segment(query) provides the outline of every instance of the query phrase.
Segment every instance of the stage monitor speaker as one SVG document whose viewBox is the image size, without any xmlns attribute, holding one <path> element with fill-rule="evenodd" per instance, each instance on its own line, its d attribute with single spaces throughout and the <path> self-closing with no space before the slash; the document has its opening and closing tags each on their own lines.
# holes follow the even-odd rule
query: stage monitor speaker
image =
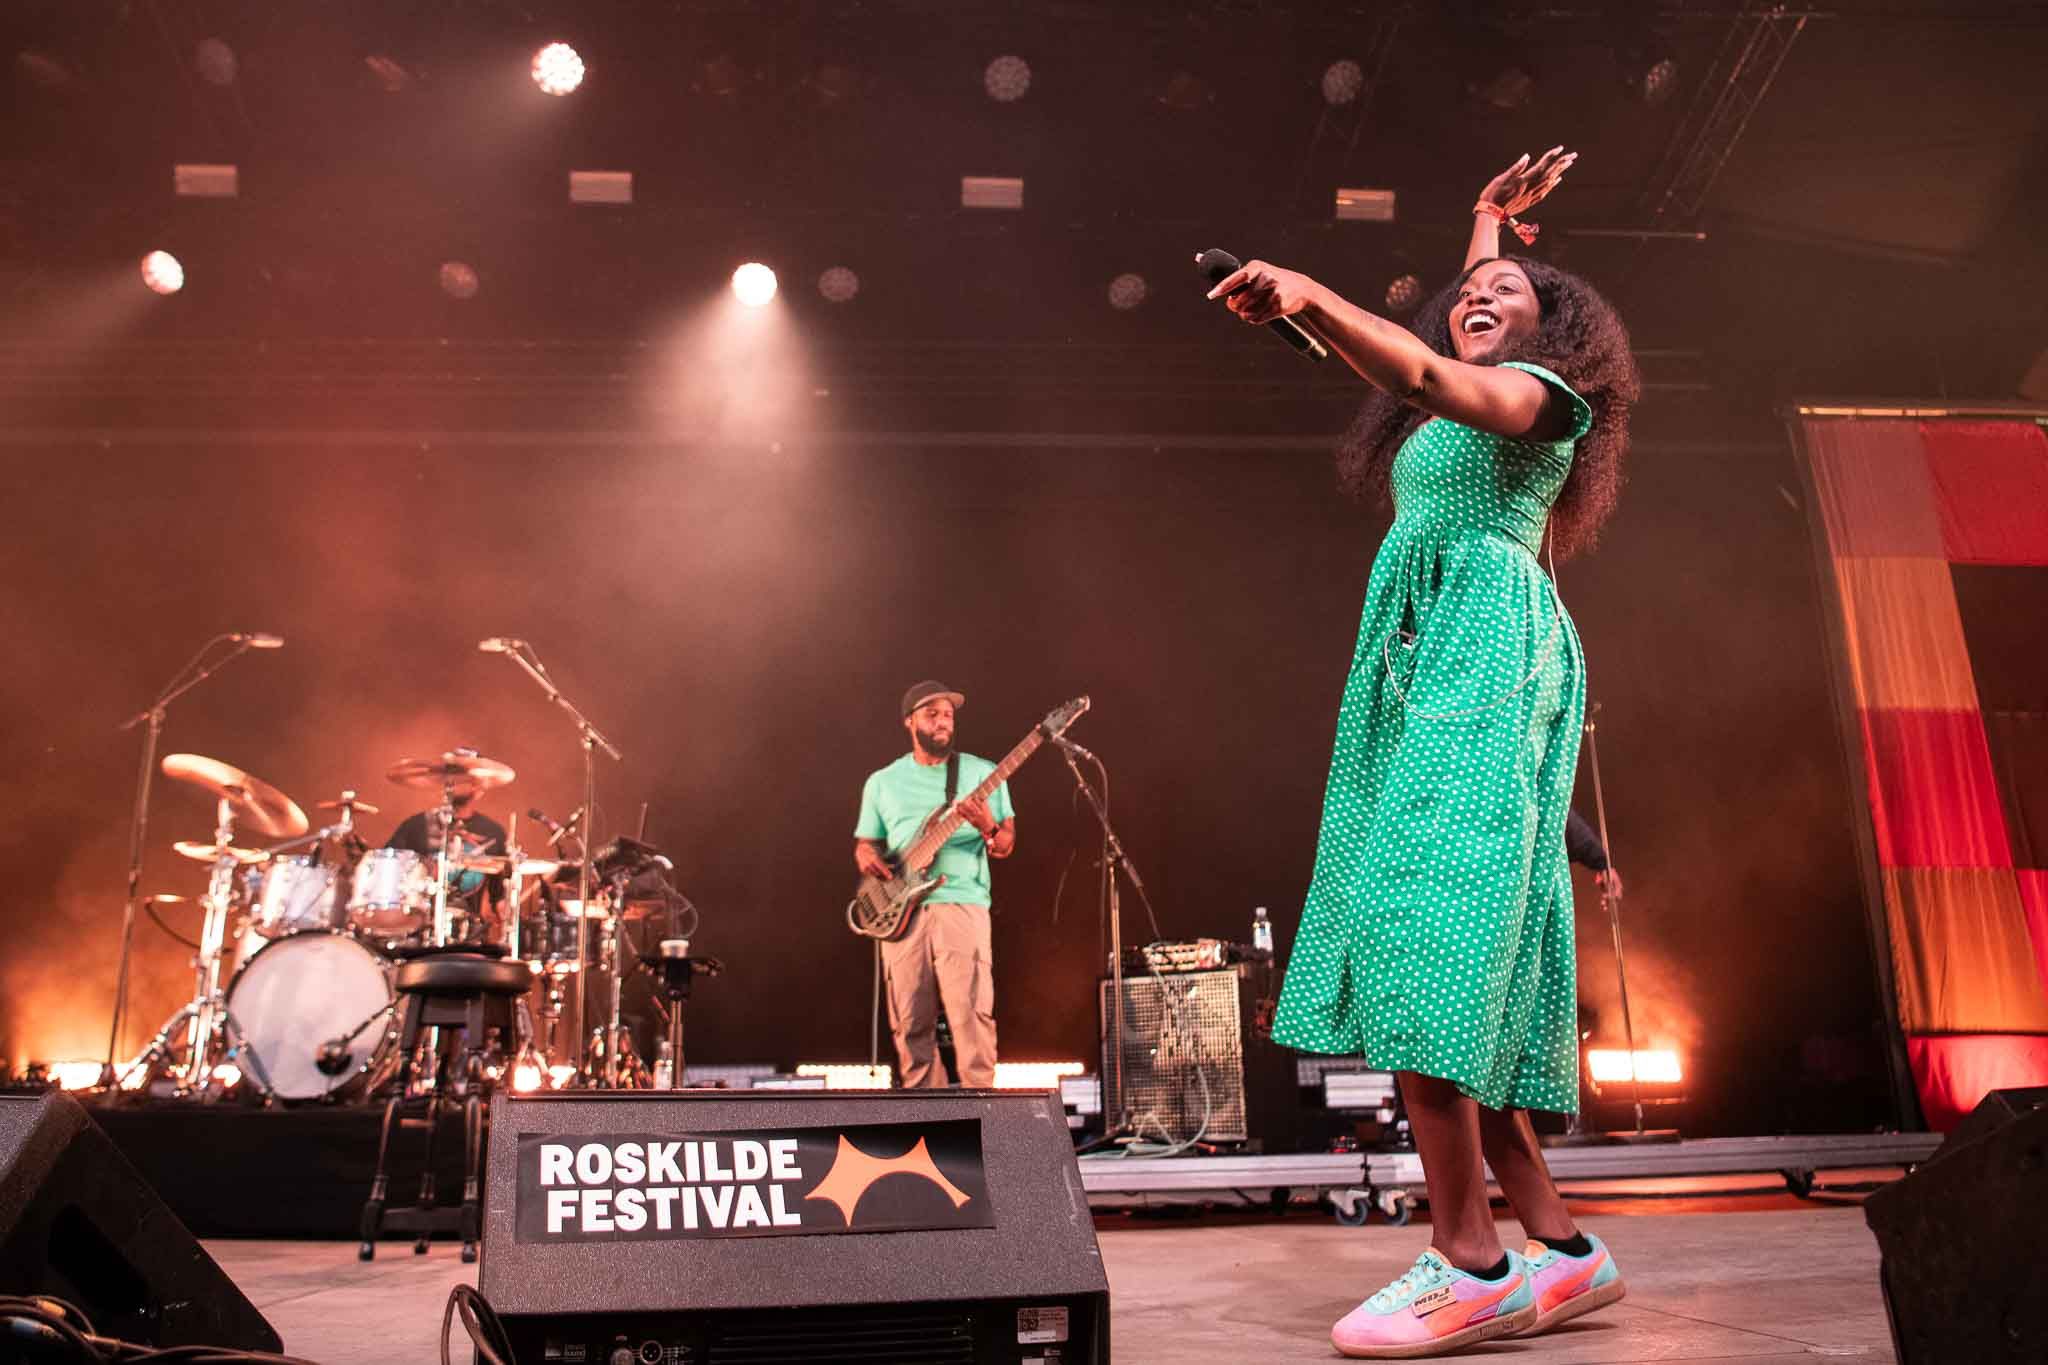
<svg viewBox="0 0 2048 1365">
<path fill-rule="evenodd" d="M 2028 1363 L 2048 1362 L 2048 1320 L 2040 1307 L 2048 1301 L 2048 1261 L 2038 1249 L 2040 1215 L 2048 1206 L 2048 1088 L 1992 1092 L 1924 1165 L 1870 1195 L 1863 1208 L 1882 1256 L 1881 1285 L 1900 1365 Z"/>
<path fill-rule="evenodd" d="M 280 1338 L 77 1102 L 59 1092 L 38 1096 L 0 1095 L 0 1294 L 47 1294 L 72 1302 L 86 1313 L 100 1334 L 155 1347 L 202 1345 L 276 1352 Z"/>
<path fill-rule="evenodd" d="M 946 1091 L 921 1092 L 657 1092 L 494 1096 L 478 1288 L 505 1324 L 518 1365 L 657 1365 L 682 1361 L 1001 1362 L 1005 1365 L 1081 1365 L 1109 1360 L 1107 1282 L 1062 1108 L 1052 1092 Z"/>
</svg>

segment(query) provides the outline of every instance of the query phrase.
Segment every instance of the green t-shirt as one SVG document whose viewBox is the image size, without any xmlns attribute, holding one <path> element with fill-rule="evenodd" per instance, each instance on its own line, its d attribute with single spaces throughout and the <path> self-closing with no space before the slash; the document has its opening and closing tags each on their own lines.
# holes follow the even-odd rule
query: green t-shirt
<svg viewBox="0 0 2048 1365">
<path fill-rule="evenodd" d="M 914 840 L 927 818 L 945 802 L 946 764 L 924 765 L 908 752 L 893 763 L 871 774 L 864 785 L 855 837 L 882 841 L 891 856 L 898 854 Z M 932 870 L 947 880 L 929 899 L 938 903 L 989 905 L 991 901 L 988 862 L 984 840 L 971 824 L 963 822 L 939 851 Z M 967 795 L 995 770 L 993 762 L 962 752 L 955 798 Z M 1015 816 L 1006 782 L 996 786 L 988 801 L 991 814 L 999 824 Z"/>
</svg>

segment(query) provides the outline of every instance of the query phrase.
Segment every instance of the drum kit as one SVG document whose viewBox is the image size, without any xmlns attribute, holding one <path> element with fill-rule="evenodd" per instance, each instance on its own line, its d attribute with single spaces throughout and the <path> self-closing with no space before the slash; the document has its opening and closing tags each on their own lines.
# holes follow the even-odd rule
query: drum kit
<svg viewBox="0 0 2048 1365">
<path fill-rule="evenodd" d="M 184 1097 L 211 1098 L 233 1083 L 247 1086 L 266 1101 L 367 1101 L 396 1074 L 399 1030 L 393 976 L 399 961 L 418 951 L 460 946 L 524 960 L 535 970 L 535 999 L 520 1003 L 518 1053 L 502 1061 L 537 1084 L 645 1085 L 647 1080 L 621 1016 L 621 978 L 641 960 L 628 928 L 688 905 L 652 870 L 668 864 L 644 844 L 621 839 L 600 852 L 585 876 L 587 806 L 563 826 L 552 825 L 545 857 L 529 857 L 517 844 L 517 817 L 504 837 L 465 813 L 478 794 L 514 782 L 514 769 L 467 748 L 424 759 L 401 759 L 384 776 L 399 787 L 439 791 L 440 804 L 424 813 L 425 849 L 368 846 L 357 832 L 357 817 L 379 811 L 352 789 L 314 805 L 332 820 L 317 829 L 290 796 L 246 771 L 198 754 L 171 754 L 160 765 L 166 777 L 205 790 L 216 802 L 211 841 L 180 840 L 175 851 L 209 868 L 200 914 L 192 998 L 166 1022 L 121 1079 L 123 1089 L 149 1088 Z M 581 1067 L 566 1064 L 561 1024 L 571 989 L 597 970 L 609 974 L 610 1019 L 584 1047 Z"/>
</svg>

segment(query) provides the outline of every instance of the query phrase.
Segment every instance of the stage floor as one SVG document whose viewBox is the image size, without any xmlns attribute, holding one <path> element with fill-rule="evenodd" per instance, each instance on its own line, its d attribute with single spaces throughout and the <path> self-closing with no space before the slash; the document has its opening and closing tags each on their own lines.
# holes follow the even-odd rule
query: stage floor
<svg viewBox="0 0 2048 1365">
<path fill-rule="evenodd" d="M 1631 1288 L 1625 1301 L 1541 1338 L 1488 1344 L 1457 1358 L 1503 1362 L 1741 1361 L 1748 1365 L 1809 1365 L 1819 1357 L 1883 1363 L 1894 1360 L 1877 1284 L 1878 1250 L 1854 1203 L 1761 1211 L 1582 1215 L 1582 1225 L 1609 1240 Z M 1427 1226 L 1342 1228 L 1325 1216 L 1300 1211 L 1283 1218 L 1103 1219 L 1099 1236 L 1111 1283 L 1114 1360 L 1120 1365 L 1322 1361 L 1338 1359 L 1327 1343 L 1327 1326 L 1363 1296 L 1402 1271 L 1427 1241 Z M 386 1242 L 374 1263 L 360 1264 L 347 1243 L 214 1240 L 206 1246 L 280 1332 L 287 1351 L 330 1365 L 379 1365 L 437 1360 L 441 1312 L 451 1285 L 475 1279 L 449 1242 L 418 1259 L 405 1242 Z"/>
</svg>

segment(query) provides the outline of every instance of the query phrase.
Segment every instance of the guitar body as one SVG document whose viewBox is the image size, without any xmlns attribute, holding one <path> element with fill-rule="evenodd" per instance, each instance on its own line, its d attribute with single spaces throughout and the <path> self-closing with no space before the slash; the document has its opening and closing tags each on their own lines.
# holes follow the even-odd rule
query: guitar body
<svg viewBox="0 0 2048 1365">
<path fill-rule="evenodd" d="M 897 940 L 906 932 L 912 912 L 944 882 L 944 878 L 925 875 L 899 875 L 886 879 L 864 877 L 847 909 L 848 925 L 856 934 L 887 941 Z"/>
<path fill-rule="evenodd" d="M 886 879 L 864 876 L 846 910 L 847 924 L 854 934 L 887 941 L 904 936 L 912 914 L 946 879 L 929 873 L 941 847 L 963 821 L 957 800 L 928 817 L 918 836 L 905 848 L 902 859 L 894 862 L 895 874 Z M 984 799 L 1012 774 L 1045 739 L 1059 737 L 1089 707 L 1088 697 L 1080 697 L 1055 710 L 1005 757 L 984 781 L 960 800 Z"/>
</svg>

